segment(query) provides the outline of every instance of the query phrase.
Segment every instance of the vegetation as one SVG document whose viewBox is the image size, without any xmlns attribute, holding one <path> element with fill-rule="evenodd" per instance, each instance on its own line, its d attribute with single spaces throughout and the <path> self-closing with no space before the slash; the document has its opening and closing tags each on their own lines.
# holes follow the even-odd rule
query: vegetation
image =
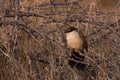
<svg viewBox="0 0 120 80">
<path fill-rule="evenodd" d="M 26 0 L 0 0 L 0 62 L 0 80 L 120 80 L 120 10 L 119 6 L 120 0 L 97 0 L 83 0 Z M 70 55 L 70 50 L 67 49 L 62 41 L 64 35 L 64 31 L 68 26 L 73 26 L 77 28 L 82 31 L 85 35 L 87 39 L 89 47 L 89 51 L 84 55 L 86 56 L 85 63 L 90 65 L 85 71 L 73 69 L 68 64 L 68 59 Z M 105 1 L 105 5 L 103 2 Z"/>
</svg>

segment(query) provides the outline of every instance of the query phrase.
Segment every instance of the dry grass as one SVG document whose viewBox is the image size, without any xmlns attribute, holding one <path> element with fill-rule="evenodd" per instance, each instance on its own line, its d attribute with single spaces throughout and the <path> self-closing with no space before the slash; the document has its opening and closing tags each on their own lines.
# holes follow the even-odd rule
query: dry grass
<svg viewBox="0 0 120 80">
<path fill-rule="evenodd" d="M 98 1 L 100 4 L 96 6 L 96 2 L 89 0 L 83 0 L 83 2 L 77 0 L 74 2 L 76 0 L 57 0 L 51 4 L 49 0 L 2 0 L 0 2 L 0 62 L 1 60 L 0 69 L 0 80 L 120 80 L 120 43 L 120 10 L 118 6 L 116 11 L 110 12 L 102 11 L 100 6 L 103 3 Z M 67 62 L 70 54 L 70 50 L 69 50 L 64 46 L 62 41 L 64 29 L 66 29 L 69 25 L 77 27 L 80 31 L 80 28 L 85 34 L 88 41 L 89 46 L 89 50 L 86 54 L 86 58 L 85 63 L 91 65 L 84 71 L 78 70 L 70 68 Z M 109 9 L 109 4 L 103 7 Z M 99 9 L 101 11 L 95 11 Z M 110 0 L 113 1 L 115 0 Z"/>
</svg>

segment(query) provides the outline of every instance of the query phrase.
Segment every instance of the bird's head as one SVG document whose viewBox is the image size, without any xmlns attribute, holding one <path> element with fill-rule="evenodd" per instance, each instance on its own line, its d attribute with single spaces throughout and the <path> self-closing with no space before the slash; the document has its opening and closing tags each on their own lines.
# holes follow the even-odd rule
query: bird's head
<svg viewBox="0 0 120 80">
<path fill-rule="evenodd" d="M 66 29 L 65 32 L 66 33 L 68 33 L 74 31 L 78 31 L 77 28 L 73 27 L 70 27 Z"/>
</svg>

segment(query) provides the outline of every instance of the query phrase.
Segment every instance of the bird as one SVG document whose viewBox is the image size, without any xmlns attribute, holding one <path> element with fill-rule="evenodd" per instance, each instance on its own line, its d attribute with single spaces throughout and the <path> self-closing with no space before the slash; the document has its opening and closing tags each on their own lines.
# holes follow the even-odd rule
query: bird
<svg viewBox="0 0 120 80">
<path fill-rule="evenodd" d="M 76 67 L 78 69 L 83 69 L 85 67 L 84 60 L 85 60 L 84 51 L 88 51 L 88 46 L 87 42 L 83 33 L 78 31 L 77 28 L 73 27 L 70 27 L 66 29 L 65 32 L 66 45 L 68 49 L 72 50 L 71 51 L 70 60 L 69 58 L 68 63 L 71 67 L 72 68 Z"/>
</svg>

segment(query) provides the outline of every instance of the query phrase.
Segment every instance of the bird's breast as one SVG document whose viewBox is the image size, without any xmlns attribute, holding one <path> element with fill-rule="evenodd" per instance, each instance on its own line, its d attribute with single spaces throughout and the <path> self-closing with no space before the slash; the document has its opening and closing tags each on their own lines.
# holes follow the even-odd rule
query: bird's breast
<svg viewBox="0 0 120 80">
<path fill-rule="evenodd" d="M 73 31 L 73 32 L 68 33 L 67 36 L 67 46 L 70 48 L 80 50 L 78 49 L 83 49 L 83 41 L 79 34 L 78 33 Z"/>
</svg>

